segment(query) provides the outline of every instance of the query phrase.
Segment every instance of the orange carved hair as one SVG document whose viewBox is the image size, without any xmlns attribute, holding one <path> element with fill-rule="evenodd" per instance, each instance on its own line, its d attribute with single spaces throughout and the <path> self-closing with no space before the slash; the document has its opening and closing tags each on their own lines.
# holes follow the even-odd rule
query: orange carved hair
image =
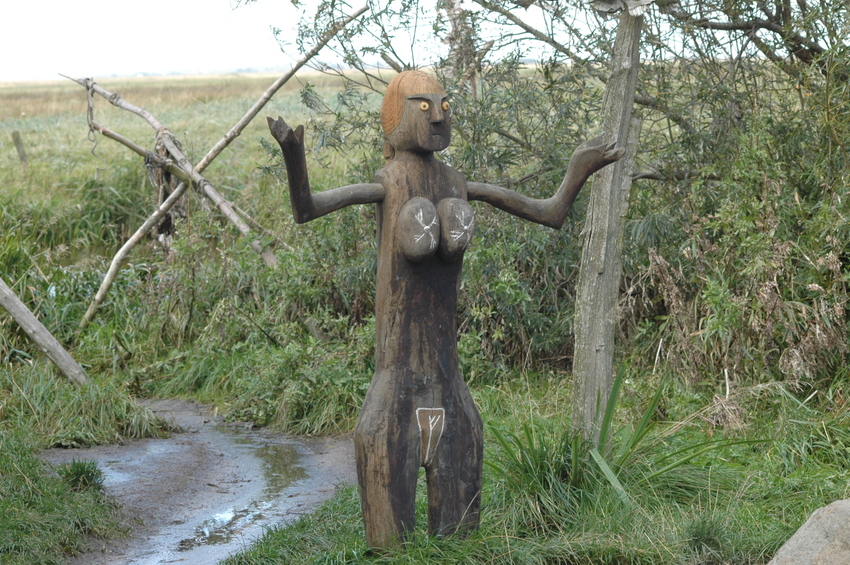
<svg viewBox="0 0 850 565">
<path fill-rule="evenodd" d="M 389 82 L 386 90 L 381 109 L 381 122 L 385 136 L 389 136 L 398 126 L 401 120 L 405 101 L 409 96 L 417 94 L 434 94 L 445 95 L 446 91 L 440 83 L 433 77 L 421 71 L 413 71 L 401 72 Z"/>
</svg>

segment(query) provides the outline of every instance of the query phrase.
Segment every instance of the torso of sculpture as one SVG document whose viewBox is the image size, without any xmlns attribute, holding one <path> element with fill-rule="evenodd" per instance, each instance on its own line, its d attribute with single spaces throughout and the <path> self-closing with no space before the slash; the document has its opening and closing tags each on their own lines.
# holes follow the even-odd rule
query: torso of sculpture
<svg viewBox="0 0 850 565">
<path fill-rule="evenodd" d="M 354 437 L 360 493 L 368 544 L 380 548 L 402 542 L 413 529 L 415 489 L 420 466 L 426 469 L 429 532 L 434 535 L 462 534 L 478 526 L 483 452 L 481 419 L 459 369 L 457 354 L 457 299 L 464 253 L 474 234 L 474 214 L 468 200 L 480 200 L 523 218 L 558 228 L 582 185 L 594 171 L 620 158 L 623 152 L 597 138 L 577 148 L 563 182 L 553 198 L 540 201 L 494 185 L 467 182 L 461 173 L 437 159 L 433 153 L 447 149 L 451 137 L 450 104 L 444 88 L 430 75 L 416 70 L 397 74 L 387 87 L 381 117 L 386 140 L 387 163 L 376 175 L 376 181 L 312 194 L 307 179 L 302 126 L 294 131 L 281 119 L 268 121 L 272 134 L 281 146 L 287 168 L 293 213 L 297 222 L 305 222 L 348 205 L 375 203 L 377 208 L 378 267 L 376 295 L 376 335 L 375 372 L 356 426 Z"/>
</svg>

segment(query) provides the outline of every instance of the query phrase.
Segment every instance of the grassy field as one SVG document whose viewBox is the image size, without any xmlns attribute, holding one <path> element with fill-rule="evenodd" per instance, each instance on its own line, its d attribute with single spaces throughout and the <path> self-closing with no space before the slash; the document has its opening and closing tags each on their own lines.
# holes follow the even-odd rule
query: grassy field
<svg viewBox="0 0 850 565">
<path fill-rule="evenodd" d="M 0 87 L 0 274 L 86 368 L 94 384 L 80 392 L 67 385 L 5 314 L 0 322 L 0 563 L 60 563 L 86 535 L 115 536 L 114 509 L 96 487 L 81 489 L 72 472 L 58 477 L 38 463 L 37 448 L 88 445 L 164 433 L 163 427 L 132 399 L 149 396 L 180 396 L 217 404 L 228 417 L 295 433 L 318 434 L 351 431 L 373 370 L 374 222 L 370 210 L 350 208 L 302 227 L 294 225 L 277 163 L 260 141 L 269 139 L 263 117 L 269 115 L 309 125 L 311 181 L 316 190 L 367 180 L 380 162 L 378 143 L 355 145 L 357 133 L 334 130 L 328 115 L 310 110 L 302 101 L 321 99 L 331 110 L 348 112 L 347 98 L 326 80 L 308 76 L 286 88 L 204 174 L 218 190 L 266 228 L 259 236 L 274 247 L 282 267 L 266 270 L 246 241 L 194 196 L 168 252 L 151 239 L 136 249 L 91 326 L 79 335 L 73 334 L 113 253 L 152 209 L 155 195 L 141 159 L 109 139 L 88 140 L 85 89 L 70 82 Z M 742 382 L 726 397 L 720 387 L 680 376 L 675 365 L 656 362 L 656 338 L 625 341 L 618 403 L 609 409 L 610 438 L 598 458 L 568 434 L 570 381 L 555 335 L 567 332 L 580 219 L 558 234 L 511 221 L 489 222 L 496 211 L 476 209 L 482 228 L 466 259 L 459 346 L 462 367 L 487 425 L 482 528 L 467 540 L 424 536 L 424 508 L 419 497 L 417 534 L 410 544 L 390 554 L 372 555 L 365 546 L 356 489 L 345 489 L 320 510 L 289 527 L 270 531 L 257 545 L 227 560 L 226 564 L 319 563 L 763 564 L 816 507 L 850 495 L 850 430 L 843 379 L 812 392 L 776 381 Z M 151 111 L 178 136 L 189 159 L 197 162 L 263 92 L 272 77 L 223 77 L 104 80 L 102 86 Z M 148 148 L 155 134 L 145 122 L 98 99 L 95 120 Z M 30 165 L 20 165 L 11 132 L 21 132 Z M 552 302 L 567 313 L 546 318 L 536 307 Z M 374 116 L 378 99 L 368 96 L 356 102 Z M 302 96 L 301 85 L 314 82 L 313 96 Z M 341 153 L 328 148 L 342 143 L 353 148 Z M 531 295 L 531 280 L 546 294 Z M 544 359 L 530 363 L 526 350 Z"/>
</svg>

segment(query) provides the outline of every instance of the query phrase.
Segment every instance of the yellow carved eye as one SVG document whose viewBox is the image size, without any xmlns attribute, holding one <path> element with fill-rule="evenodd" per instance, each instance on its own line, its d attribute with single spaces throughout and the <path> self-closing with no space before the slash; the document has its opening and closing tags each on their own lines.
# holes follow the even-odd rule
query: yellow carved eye
<svg viewBox="0 0 850 565">
<path fill-rule="evenodd" d="M 449 101 L 445 100 L 444 99 L 441 106 L 444 111 L 448 111 L 450 107 Z"/>
<path fill-rule="evenodd" d="M 421 111 L 428 111 L 430 107 L 430 104 L 426 101 L 422 101 L 419 106 Z"/>
</svg>

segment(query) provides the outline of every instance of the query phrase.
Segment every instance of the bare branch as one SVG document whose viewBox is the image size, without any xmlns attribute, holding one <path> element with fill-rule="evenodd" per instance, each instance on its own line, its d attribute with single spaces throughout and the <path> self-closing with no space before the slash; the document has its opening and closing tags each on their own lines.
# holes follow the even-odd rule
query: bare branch
<svg viewBox="0 0 850 565">
<path fill-rule="evenodd" d="M 93 121 L 91 125 L 93 129 L 104 136 L 120 143 L 146 159 L 154 165 L 158 167 L 166 168 L 168 172 L 176 176 L 182 180 L 186 180 L 188 178 L 185 173 L 170 160 L 164 158 L 160 155 L 145 149 L 134 142 L 107 128 L 98 123 Z"/>
<path fill-rule="evenodd" d="M 404 68 L 401 64 L 397 61 L 386 51 L 381 51 L 380 55 L 383 61 L 387 63 L 394 70 L 399 73 L 403 72 Z"/>
<path fill-rule="evenodd" d="M 513 23 L 538 40 L 548 44 L 558 51 L 570 58 L 573 62 L 586 63 L 584 59 L 576 54 L 572 49 L 558 42 L 550 36 L 536 29 L 522 21 L 521 19 L 507 10 L 486 0 L 473 0 L 482 7 L 492 12 L 498 13 Z M 594 76 L 604 82 L 607 78 L 603 72 L 592 69 Z"/>
<path fill-rule="evenodd" d="M 88 383 L 85 371 L 50 332 L 41 323 L 29 309 L 14 293 L 0 277 L 0 305 L 7 310 L 11 317 L 15 320 L 28 336 L 48 357 L 73 385 L 80 387 Z"/>
<path fill-rule="evenodd" d="M 751 41 L 762 54 L 784 72 L 793 78 L 797 80 L 798 74 L 785 58 L 781 57 L 769 46 L 753 32 L 748 33 L 748 36 Z"/>
<path fill-rule="evenodd" d="M 212 199 L 219 199 L 216 203 L 224 213 L 229 210 L 230 216 L 235 217 L 237 227 L 244 235 L 250 230 L 226 201 L 215 191 L 207 180 L 200 176 L 200 172 L 209 165 L 224 148 L 232 142 L 275 93 L 302 67 L 345 25 L 366 11 L 365 7 L 341 22 L 299 61 L 295 64 L 291 70 L 272 84 L 239 122 L 207 154 L 199 164 L 199 168 L 195 170 L 170 138 L 170 132 L 163 137 L 169 151 L 178 161 L 179 167 L 167 161 L 164 164 L 159 156 L 145 150 L 131 141 L 93 122 L 92 127 L 106 136 L 123 144 L 132 150 L 154 161 L 158 160 L 183 181 L 128 240 L 116 254 L 104 279 L 93 301 L 80 323 L 77 333 L 83 330 L 90 322 L 99 306 L 104 300 L 122 265 L 131 251 L 151 230 L 184 194 L 193 181 L 206 188 L 205 194 Z M 160 132 L 167 132 L 152 115 L 136 106 L 133 111 L 143 117 Z M 255 241 L 250 245 L 263 256 L 267 264 L 277 264 L 277 259 L 271 252 L 263 250 L 259 242 Z M 121 98 L 116 95 L 110 102 L 117 101 Z"/>
<path fill-rule="evenodd" d="M 639 93 L 635 95 L 634 102 L 640 105 L 660 112 L 687 132 L 692 134 L 696 131 L 693 125 L 684 117 L 670 109 L 666 102 L 650 96 Z"/>
<path fill-rule="evenodd" d="M 713 174 L 706 175 L 696 170 L 690 170 L 686 171 L 675 171 L 664 173 L 657 171 L 643 171 L 634 173 L 631 177 L 633 181 L 638 180 L 654 180 L 658 181 L 675 180 L 684 180 L 698 178 L 709 180 L 721 180 L 720 176 Z"/>
<path fill-rule="evenodd" d="M 755 18 L 748 20 L 733 20 L 725 22 L 710 20 L 703 18 L 697 18 L 681 10 L 669 12 L 674 18 L 683 23 L 705 29 L 725 31 L 741 31 L 751 33 L 761 29 L 769 31 L 781 37 L 787 48 L 805 63 L 810 64 L 815 56 L 825 52 L 824 47 L 794 31 L 789 30 L 776 20 L 774 15 L 770 20 Z"/>
<path fill-rule="evenodd" d="M 151 114 L 145 109 L 125 101 L 118 93 L 109 92 L 98 85 L 90 78 L 74 78 L 59 74 L 62 76 L 79 84 L 88 90 L 96 93 L 107 99 L 113 105 L 142 117 L 157 131 L 165 129 L 163 125 Z"/>
<path fill-rule="evenodd" d="M 196 170 L 200 173 L 237 137 L 282 86 L 287 82 L 308 62 L 334 37 L 349 23 L 367 11 L 368 7 L 364 6 L 351 15 L 334 25 L 311 50 L 306 53 L 289 71 L 274 82 L 239 121 L 207 154 L 196 166 Z"/>
<path fill-rule="evenodd" d="M 529 143 L 510 133 L 500 128 L 497 128 L 492 131 L 497 134 L 510 140 L 525 148 L 530 148 Z"/>
</svg>

